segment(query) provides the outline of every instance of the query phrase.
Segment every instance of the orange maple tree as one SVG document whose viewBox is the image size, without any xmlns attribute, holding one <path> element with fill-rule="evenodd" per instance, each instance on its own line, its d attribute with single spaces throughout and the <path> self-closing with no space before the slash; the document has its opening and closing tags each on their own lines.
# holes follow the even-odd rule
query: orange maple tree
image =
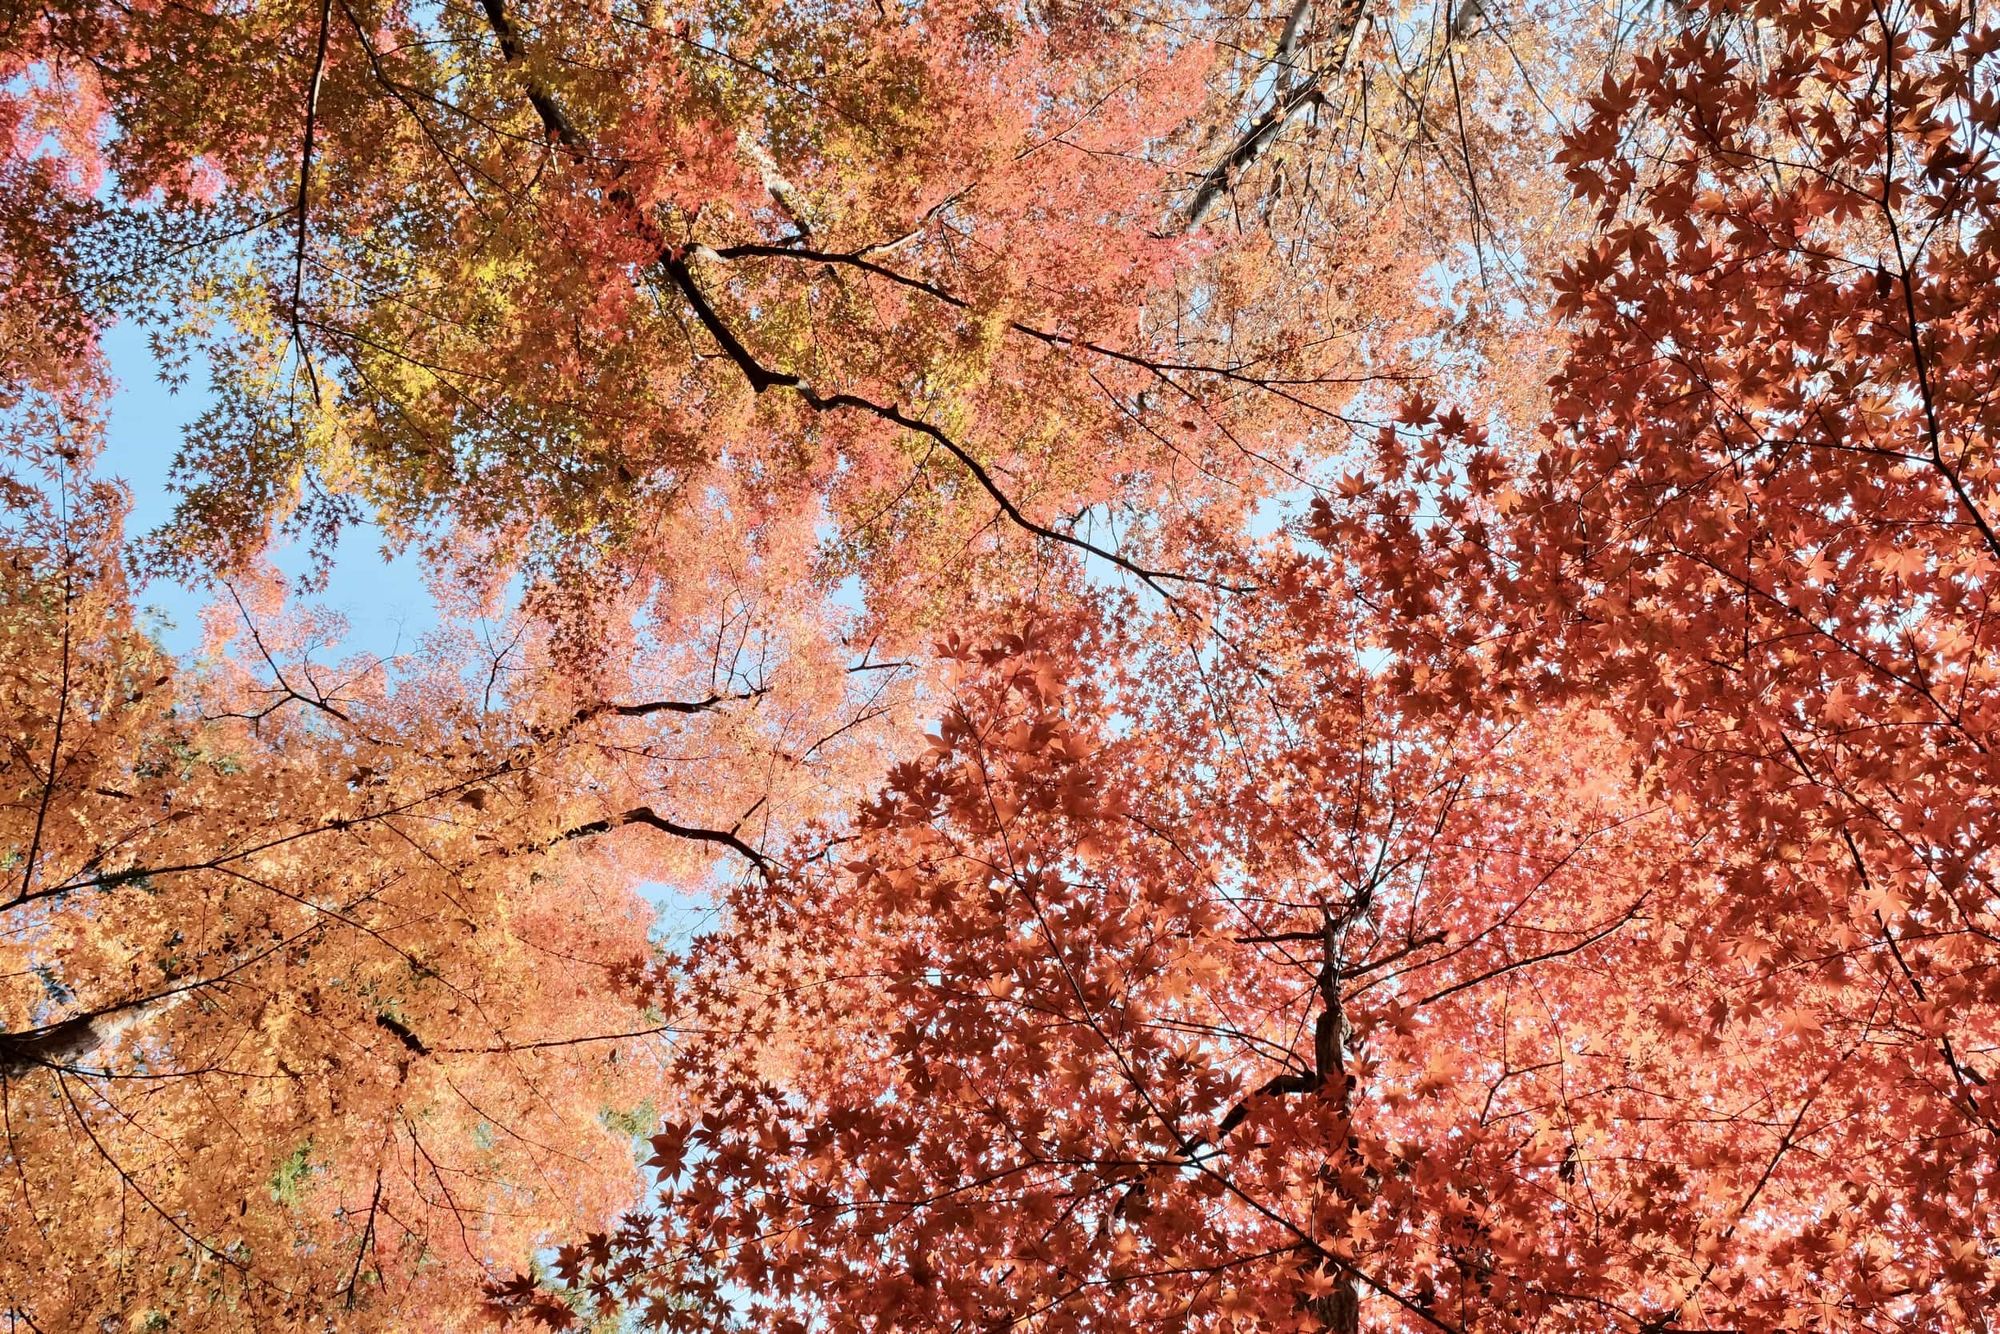
<svg viewBox="0 0 2000 1334">
<path fill-rule="evenodd" d="M 237 584 L 235 640 L 195 667 L 177 663 L 136 627 L 118 555 L 119 496 L 109 486 L 75 483 L 67 458 L 9 478 L 0 653 L 10 757 L 0 817 L 8 886 L 0 899 L 0 1110 L 9 1161 L 0 1287 L 14 1316 L 39 1328 L 403 1327 L 414 1317 L 449 1325 L 478 1307 L 480 1287 L 558 1232 L 616 1209 L 636 1185 L 630 1137 L 651 1124 L 663 1055 L 679 1020 L 644 1008 L 632 987 L 653 951 L 635 879 L 699 882 L 706 848 L 767 868 L 750 808 L 789 812 L 841 772 L 837 742 L 803 757 L 805 727 L 840 728 L 782 681 L 712 674 L 685 698 L 580 701 L 525 662 L 439 654 L 396 672 L 365 656 L 327 664 L 308 651 L 331 627 L 274 603 L 268 588 Z M 732 775 L 696 774 L 708 748 L 736 758 Z M 467 667 L 484 667 L 483 690 L 467 690 Z"/>
</svg>

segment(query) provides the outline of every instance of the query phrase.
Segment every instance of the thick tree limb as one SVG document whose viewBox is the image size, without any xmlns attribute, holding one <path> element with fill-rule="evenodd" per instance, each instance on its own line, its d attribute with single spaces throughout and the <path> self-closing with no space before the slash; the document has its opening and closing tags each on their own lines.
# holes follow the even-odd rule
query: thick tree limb
<svg viewBox="0 0 2000 1334">
<path fill-rule="evenodd" d="M 1267 1096 L 1318 1092 L 1336 1078 L 1347 1080 L 1346 1057 L 1352 1030 L 1346 1016 L 1340 987 L 1347 974 L 1341 965 L 1347 931 L 1367 912 L 1371 898 L 1365 892 L 1340 910 L 1325 909 L 1323 926 L 1308 937 L 1320 941 L 1324 953 L 1316 980 L 1321 1009 L 1315 1020 L 1313 1066 L 1304 1072 L 1276 1076 L 1226 1112 L 1210 1142 L 1218 1143 L 1245 1120 L 1256 1100 Z M 1338 1094 L 1343 1107 L 1348 1103 L 1348 1093 L 1344 1088 Z M 1285 938 L 1294 938 L 1300 933 L 1283 933 Z"/>
<path fill-rule="evenodd" d="M 660 815 L 649 807 L 636 807 L 617 816 L 591 821 L 562 832 L 551 842 L 556 843 L 601 835 L 630 825 L 644 825 L 688 840 L 712 843 L 727 847 L 747 860 L 768 879 L 775 874 L 770 859 L 741 839 L 735 829 L 725 831 L 681 824 Z"/>
<path fill-rule="evenodd" d="M 547 89 L 532 77 L 525 77 L 523 83 L 529 101 L 547 131 L 565 147 L 580 155 L 584 154 L 588 146 L 584 137 Z M 517 65 L 526 60 L 525 48 L 506 11 L 503 0 L 481 0 L 483 10 L 507 63 Z"/>
<path fill-rule="evenodd" d="M 698 714 L 712 711 L 727 703 L 755 700 L 769 693 L 769 687 L 760 687 L 743 693 L 727 695 L 713 693 L 704 699 L 691 701 L 653 701 L 625 704 L 602 702 L 580 708 L 573 716 L 572 723 L 580 723 L 598 717 L 610 716 L 625 717 L 644 717 L 659 713 Z"/>
<path fill-rule="evenodd" d="M 430 1048 L 414 1031 L 393 1016 L 385 1012 L 378 1012 L 375 1017 L 376 1024 L 394 1036 L 414 1055 L 425 1056 L 430 1055 Z"/>
<path fill-rule="evenodd" d="M 189 993 L 186 989 L 167 994 L 101 1008 L 52 1024 L 16 1032 L 0 1032 L 0 1078 L 16 1076 L 37 1068 L 64 1070 L 74 1069 L 80 1061 L 118 1039 L 124 1033 L 152 1015 L 174 1007 Z"/>
</svg>

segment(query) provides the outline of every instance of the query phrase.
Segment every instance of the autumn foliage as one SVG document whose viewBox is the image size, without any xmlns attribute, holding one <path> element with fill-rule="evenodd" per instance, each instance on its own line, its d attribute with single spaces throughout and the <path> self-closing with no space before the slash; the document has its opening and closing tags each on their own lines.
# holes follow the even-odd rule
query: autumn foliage
<svg viewBox="0 0 2000 1334">
<path fill-rule="evenodd" d="M 2000 633 L 1988 606 L 2000 569 L 2000 28 L 1971 1 L 1307 0 L 1278 5 L 262 0 L 237 5 L 63 2 L 0 8 L 0 715 L 0 1311 L 32 1331 L 482 1328 L 1750 1332 L 1986 1330 L 2000 1301 Z M 422 555 L 442 624 L 396 658 L 351 652 L 314 595 L 345 532 Z M 166 524 L 133 532 L 107 432 L 119 379 L 152 372 L 195 397 Z M 161 578 L 209 597 L 202 648 L 169 653 L 140 608 Z M 113 364 L 104 334 L 144 329 L 154 365 Z"/>
</svg>

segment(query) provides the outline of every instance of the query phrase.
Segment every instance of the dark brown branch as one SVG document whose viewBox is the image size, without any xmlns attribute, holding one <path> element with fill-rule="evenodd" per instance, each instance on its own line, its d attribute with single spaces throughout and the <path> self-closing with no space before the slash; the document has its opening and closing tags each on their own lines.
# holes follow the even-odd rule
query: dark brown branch
<svg viewBox="0 0 2000 1334">
<path fill-rule="evenodd" d="M 602 716 L 643 717 L 663 712 L 690 715 L 709 712 L 726 703 L 755 700 L 769 693 L 769 687 L 759 687 L 746 692 L 728 695 L 712 694 L 704 699 L 692 701 L 652 701 L 629 704 L 604 702 L 579 708 L 571 722 L 578 723 Z"/>
<path fill-rule="evenodd" d="M 442 1053 L 454 1054 L 491 1055 L 588 1045 L 685 1032 L 683 1028 L 674 1025 L 662 1024 L 640 1029 L 564 1038 L 557 1038 L 523 1041 L 503 1041 L 497 1044 L 480 1047 L 455 1046 L 439 1048 Z"/>
<path fill-rule="evenodd" d="M 2000 1131 L 1979 1109 L 1975 1086 L 1985 1086 L 1989 1081 L 1974 1068 L 1961 1061 L 1948 1031 L 1937 1033 L 1939 1054 L 1956 1082 L 1965 1105 L 1959 1110 L 1990 1131 Z M 1901 942 L 1878 909 L 1873 914 L 1881 934 L 1901 975 L 1910 988 L 1918 1006 L 1928 1005 L 1929 997 L 1921 981 L 1909 964 L 1901 948 Z M 1872 880 L 1851 832 L 1843 826 L 1840 832 L 1864 891 L 1872 897 L 1874 893 Z"/>
<path fill-rule="evenodd" d="M 321 0 L 313 64 L 308 84 L 296 205 L 296 229 L 293 286 L 290 319 L 293 341 L 316 403 L 320 397 L 319 383 L 303 338 L 300 318 L 304 297 L 303 291 L 308 244 L 310 187 L 316 140 L 319 100 L 328 54 L 332 0 Z"/>
<path fill-rule="evenodd" d="M 375 1016 L 375 1024 L 394 1036 L 412 1053 L 419 1056 L 430 1056 L 430 1048 L 407 1026 L 386 1012 L 378 1012 Z"/>
<path fill-rule="evenodd" d="M 13 906 L 34 897 L 33 887 L 48 815 L 52 803 L 61 763 L 61 751 L 71 689 L 73 633 L 73 601 L 72 574 L 67 558 L 64 579 L 64 601 L 59 690 L 47 771 L 38 804 L 36 818 L 24 866 L 21 888 L 8 906 Z"/>
<path fill-rule="evenodd" d="M 789 389 L 815 411 L 854 410 L 864 412 L 930 439 L 959 462 L 1013 524 L 1037 536 L 1094 555 L 1134 575 L 1164 595 L 1168 595 L 1161 581 L 1201 584 L 1231 591 L 1247 591 L 1196 576 L 1149 569 L 1111 550 L 1030 519 L 971 452 L 933 423 L 910 415 L 894 404 L 884 404 L 850 393 L 822 394 L 795 373 L 773 370 L 758 361 L 713 310 L 683 259 L 670 253 L 659 266 L 685 298 L 701 324 L 759 394 L 774 388 Z"/>
<path fill-rule="evenodd" d="M 1424 996 L 1409 1007 L 1413 1010 L 1425 1006 L 1504 975 L 1542 963 L 1576 954 L 1604 940 L 1631 923 L 1650 896 L 1649 891 L 1637 900 L 1621 915 L 1572 944 L 1508 962 Z"/>
<path fill-rule="evenodd" d="M 522 80 L 531 105 L 549 134 L 564 146 L 580 156 L 586 152 L 587 144 L 583 136 L 550 93 L 531 75 Z M 517 65 L 525 61 L 526 52 L 501 0 L 481 0 L 483 10 L 507 63 Z"/>
<path fill-rule="evenodd" d="M 1368 910 L 1371 898 L 1365 892 L 1339 909 L 1323 908 L 1324 922 L 1317 932 L 1299 934 L 1322 943 L 1322 958 L 1315 984 L 1320 1000 L 1320 1012 L 1315 1018 L 1313 1064 L 1307 1071 L 1274 1077 L 1228 1110 L 1210 1141 L 1217 1144 L 1246 1119 L 1253 1102 L 1267 1096 L 1318 1092 L 1334 1079 L 1349 1080 L 1346 1068 L 1347 1046 L 1351 1033 L 1341 994 L 1343 978 L 1342 956 L 1348 931 Z M 1346 1106 L 1348 1090 L 1339 1090 L 1341 1105 Z"/>
<path fill-rule="evenodd" d="M 251 1272 L 243 1260 L 236 1256 L 217 1249 L 197 1236 L 177 1217 L 160 1206 L 133 1175 L 112 1155 L 91 1126 L 88 1117 L 78 1105 L 66 1082 L 58 1072 L 58 1088 L 76 1119 L 77 1123 L 98 1153 L 125 1185 L 129 1186 L 143 1203 L 191 1244 L 218 1261 L 230 1266 L 247 1275 Z"/>
<path fill-rule="evenodd" d="M 345 1308 L 352 1311 L 356 1301 L 357 1287 L 364 1260 L 374 1243 L 376 1222 L 382 1193 L 382 1169 L 378 1166 L 369 1212 L 353 1266 L 343 1290 Z"/>
<path fill-rule="evenodd" d="M 1958 470 L 1947 462 L 1943 448 L 1943 437 L 1928 360 L 1923 347 L 1921 323 L 1914 296 L 1915 276 L 1905 248 L 1893 198 L 1893 159 L 1895 150 L 1894 83 L 1896 33 L 1878 4 L 1875 13 L 1884 35 L 1884 89 L 1883 126 L 1885 134 L 1883 185 L 1880 203 L 1896 255 L 1911 354 L 1917 376 L 1929 462 L 1945 480 L 1955 500 L 1982 537 L 1990 554 L 2000 558 L 2000 537 L 1968 491 Z"/>
<path fill-rule="evenodd" d="M 1290 401 L 1330 416 L 1330 412 L 1299 399 L 1292 391 L 1306 386 L 1352 384 L 1362 377 L 1265 377 L 1248 373 L 1241 364 L 1235 366 L 1159 360 L 1015 320 L 1007 322 L 1007 330 L 1053 347 L 1078 349 L 1149 372 L 1186 397 L 1188 392 L 1170 377 L 1170 373 L 1208 376 L 1278 394 Z M 747 243 L 719 248 L 697 247 L 694 254 L 727 262 L 747 258 L 768 258 L 851 267 L 928 296 L 954 309 L 971 310 L 971 302 L 933 281 L 908 274 L 867 258 L 880 247 L 845 252 L 763 243 Z M 1400 378 L 1386 374 L 1367 377 L 1375 380 Z"/>
<path fill-rule="evenodd" d="M 1350 966 L 1343 970 L 1343 977 L 1349 980 L 1362 977 L 1428 947 L 1445 943 L 1448 937 L 1446 932 L 1439 930 L 1411 940 L 1369 960 Z M 1233 937 L 1236 943 L 1252 944 L 1263 943 L 1295 943 L 1321 939 L 1321 933 L 1316 931 L 1292 931 L 1286 932 Z"/>
<path fill-rule="evenodd" d="M 727 831 L 683 825 L 660 815 L 649 807 L 636 807 L 617 816 L 591 821 L 563 832 L 551 841 L 556 843 L 597 836 L 631 825 L 644 825 L 680 838 L 725 846 L 743 857 L 768 879 L 774 874 L 770 859 L 742 840 L 733 829 Z"/>
<path fill-rule="evenodd" d="M 293 687 L 262 638 L 255 621 L 231 582 L 224 584 L 254 645 L 270 670 L 277 687 L 276 691 L 259 691 L 279 696 L 274 703 L 253 713 L 229 711 L 214 716 L 220 718 L 236 718 L 256 724 L 290 702 L 296 701 L 328 715 L 345 724 L 353 725 L 353 718 L 322 696 L 305 694 Z M 305 667 L 308 683 L 312 685 L 310 668 L 309 662 Z"/>
<path fill-rule="evenodd" d="M 379 824 L 393 829 L 392 817 L 406 814 L 432 802 L 439 802 L 513 770 L 512 760 L 379 810 L 350 817 L 336 817 L 265 841 L 247 844 L 205 860 L 131 867 L 112 871 L 100 871 L 26 893 L 0 905 L 0 913 L 37 901 L 95 889 L 106 890 L 156 877 L 214 871 L 228 872 L 227 867 L 257 854 L 329 833 L 339 833 Z"/>
<path fill-rule="evenodd" d="M 1265 1097 L 1317 1091 L 1323 1082 L 1316 1070 L 1304 1073 L 1277 1076 L 1260 1086 L 1247 1097 L 1235 1104 L 1220 1122 L 1213 1138 L 1218 1141 L 1226 1137 L 1246 1119 L 1253 1104 Z"/>
</svg>

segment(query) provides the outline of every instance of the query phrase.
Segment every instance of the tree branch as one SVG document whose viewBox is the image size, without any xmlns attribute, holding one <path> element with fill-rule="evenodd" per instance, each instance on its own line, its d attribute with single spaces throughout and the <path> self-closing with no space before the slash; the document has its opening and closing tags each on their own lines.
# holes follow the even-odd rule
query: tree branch
<svg viewBox="0 0 2000 1334">
<path fill-rule="evenodd" d="M 769 880 L 775 874 L 770 859 L 742 840 L 733 829 L 726 831 L 683 825 L 660 815 L 649 807 L 637 807 L 618 815 L 588 822 L 558 834 L 550 844 L 597 836 L 631 825 L 644 825 L 683 839 L 717 844 L 731 849 L 747 860 Z"/>
<path fill-rule="evenodd" d="M 140 1000 L 124 1002 L 81 1014 L 53 1024 L 14 1032 L 0 1032 L 0 1079 L 18 1075 L 36 1068 L 73 1070 L 78 1062 L 113 1041 L 148 1016 L 179 1004 L 194 988 L 186 987 Z"/>
<path fill-rule="evenodd" d="M 293 286 L 290 320 L 293 341 L 316 403 L 321 399 L 318 380 L 303 339 L 300 317 L 309 232 L 309 196 L 316 137 L 319 99 L 328 53 L 332 0 L 322 0 L 319 13 L 314 58 L 308 85 L 296 205 L 296 229 Z"/>
<path fill-rule="evenodd" d="M 1261 157 L 1298 112 L 1322 98 L 1323 71 L 1315 71 L 1293 86 L 1281 81 L 1275 102 L 1245 130 L 1221 161 L 1202 176 L 1180 222 L 1179 230 L 1193 230 L 1238 176 Z M 1343 43 L 1340 67 L 1344 70 L 1366 9 L 1367 0 L 1346 0 L 1334 21 L 1333 40 Z M 1299 9 L 1295 9 L 1267 66 L 1288 61 L 1295 41 Z"/>
<path fill-rule="evenodd" d="M 714 694 L 697 701 L 655 701 L 627 704 L 604 702 L 582 707 L 573 715 L 572 724 L 581 723 L 601 716 L 643 717 L 662 712 L 690 715 L 709 712 L 726 703 L 755 700 L 769 693 L 769 687 L 760 687 L 743 693 L 728 695 Z"/>
<path fill-rule="evenodd" d="M 1132 574 L 1162 594 L 1171 597 L 1162 581 L 1198 584 L 1230 591 L 1248 591 L 1207 578 L 1147 568 L 1116 552 L 1030 519 L 970 451 L 930 421 L 910 415 L 894 404 L 883 404 L 852 393 L 821 394 L 795 373 L 771 369 L 757 360 L 714 311 L 682 258 L 669 253 L 658 265 L 687 301 L 699 321 L 759 394 L 774 388 L 789 389 L 815 411 L 854 410 L 864 412 L 930 439 L 959 462 L 1013 524 L 1037 536 L 1084 551 Z"/>
<path fill-rule="evenodd" d="M 523 84 L 530 103 L 549 134 L 577 155 L 584 156 L 588 147 L 587 141 L 552 95 L 532 75 L 523 77 Z M 504 60 L 511 65 L 521 65 L 526 59 L 526 51 L 506 11 L 503 0 L 481 0 L 483 10 L 500 46 Z"/>
</svg>

